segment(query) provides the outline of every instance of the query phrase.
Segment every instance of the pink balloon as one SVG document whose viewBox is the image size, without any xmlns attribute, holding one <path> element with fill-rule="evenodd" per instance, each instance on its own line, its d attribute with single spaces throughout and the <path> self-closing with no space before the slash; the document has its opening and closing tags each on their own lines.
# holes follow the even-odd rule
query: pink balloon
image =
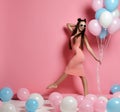
<svg viewBox="0 0 120 112">
<path fill-rule="evenodd" d="M 53 106 L 58 106 L 61 102 L 63 98 L 63 97 L 60 93 L 56 92 L 51 93 L 48 98 L 48 99 Z"/>
<path fill-rule="evenodd" d="M 93 103 L 97 100 L 97 96 L 93 94 L 88 94 L 85 98 L 89 100 L 91 100 L 92 104 Z"/>
<path fill-rule="evenodd" d="M 0 108 L 2 105 L 2 101 L 0 101 Z"/>
<path fill-rule="evenodd" d="M 24 101 L 26 101 L 28 98 L 30 94 L 29 90 L 25 88 L 20 88 L 22 89 L 19 89 L 17 93 L 17 98 L 18 96 L 19 100 Z"/>
<path fill-rule="evenodd" d="M 60 93 L 56 92 L 54 92 L 50 94 L 48 98 L 48 100 L 49 100 L 51 105 L 55 108 L 55 112 L 59 112 L 60 110 L 60 104 L 63 98 L 63 97 Z"/>
<path fill-rule="evenodd" d="M 94 10 L 95 11 L 96 11 L 101 8 L 103 8 L 103 0 L 93 0 L 92 3 L 92 7 Z"/>
<path fill-rule="evenodd" d="M 105 112 L 106 108 L 106 102 L 105 101 L 101 99 L 97 99 L 94 104 L 94 111 L 97 112 Z"/>
<path fill-rule="evenodd" d="M 108 28 L 108 32 L 111 34 L 112 34 L 119 30 L 120 28 L 120 18 L 116 17 L 118 18 L 114 18 L 111 24 Z"/>
<path fill-rule="evenodd" d="M 84 96 L 80 95 L 79 95 L 75 97 L 78 103 L 79 106 L 84 99 Z"/>
<path fill-rule="evenodd" d="M 77 112 L 94 112 L 93 105 L 91 101 L 87 99 L 84 99 L 79 106 L 78 105 L 79 111 Z"/>
<path fill-rule="evenodd" d="M 112 98 L 120 98 L 120 92 L 117 92 L 113 94 Z"/>
<path fill-rule="evenodd" d="M 100 36 L 98 35 L 100 34 L 102 29 L 99 23 L 96 19 L 91 20 L 88 24 L 88 28 L 89 32 L 96 36 Z"/>
</svg>

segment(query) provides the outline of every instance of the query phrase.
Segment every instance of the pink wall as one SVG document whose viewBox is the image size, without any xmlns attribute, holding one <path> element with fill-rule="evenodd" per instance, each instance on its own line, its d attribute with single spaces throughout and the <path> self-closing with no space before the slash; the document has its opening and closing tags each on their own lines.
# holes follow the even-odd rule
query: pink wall
<svg viewBox="0 0 120 112">
<path fill-rule="evenodd" d="M 16 92 L 19 88 L 24 87 L 28 88 L 32 92 L 39 92 L 42 94 L 46 94 L 51 91 L 46 90 L 47 85 L 57 79 L 63 72 L 66 64 L 70 56 L 69 57 L 70 52 L 67 45 L 68 43 L 68 33 L 66 33 L 65 26 L 67 22 L 75 23 L 78 17 L 85 18 L 89 21 L 94 18 L 94 12 L 91 8 L 91 0 L 83 0 L 85 1 L 77 0 L 0 0 L 0 87 L 8 86 L 12 88 Z M 112 35 L 109 45 L 104 51 L 103 61 L 100 70 L 100 80 L 101 84 L 102 94 L 108 94 L 110 88 L 112 84 L 120 83 L 120 67 L 119 69 L 120 46 L 119 41 L 120 43 L 120 32 L 115 33 L 117 34 Z M 96 78 L 96 70 L 97 64 L 87 51 L 85 50 L 86 61 L 85 62 L 85 68 L 89 85 L 89 89 L 90 93 L 94 93 L 98 94 L 98 88 Z M 64 81 L 56 91 L 64 93 L 82 93 L 81 81 L 78 77 L 74 77 L 70 76 L 69 78 Z M 96 39 L 87 31 L 91 45 L 95 51 L 98 56 L 98 51 L 97 46 Z"/>
</svg>

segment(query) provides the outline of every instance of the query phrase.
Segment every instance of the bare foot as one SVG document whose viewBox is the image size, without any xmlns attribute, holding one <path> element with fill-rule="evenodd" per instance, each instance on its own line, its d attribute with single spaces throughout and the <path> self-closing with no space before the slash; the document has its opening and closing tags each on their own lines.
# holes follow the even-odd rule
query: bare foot
<svg viewBox="0 0 120 112">
<path fill-rule="evenodd" d="M 46 88 L 48 89 L 57 88 L 58 87 L 57 84 L 51 84 Z"/>
</svg>

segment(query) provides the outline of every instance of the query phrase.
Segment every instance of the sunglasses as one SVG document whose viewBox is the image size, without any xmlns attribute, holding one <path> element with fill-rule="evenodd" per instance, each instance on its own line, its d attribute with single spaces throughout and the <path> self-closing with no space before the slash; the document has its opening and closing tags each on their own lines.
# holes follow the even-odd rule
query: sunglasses
<svg viewBox="0 0 120 112">
<path fill-rule="evenodd" d="M 80 27 L 84 26 L 85 29 L 86 25 L 80 24 Z"/>
</svg>

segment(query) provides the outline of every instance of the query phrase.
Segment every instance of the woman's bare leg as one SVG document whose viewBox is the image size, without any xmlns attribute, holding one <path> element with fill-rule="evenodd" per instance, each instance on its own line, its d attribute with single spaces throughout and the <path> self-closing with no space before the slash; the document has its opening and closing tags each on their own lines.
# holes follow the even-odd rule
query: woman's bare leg
<svg viewBox="0 0 120 112">
<path fill-rule="evenodd" d="M 65 80 L 67 78 L 68 74 L 65 74 L 61 75 L 59 79 L 54 82 L 54 83 L 49 85 L 47 88 L 47 89 L 56 88 L 57 88 L 60 83 L 64 81 L 62 80 Z"/>
<path fill-rule="evenodd" d="M 85 97 L 88 93 L 88 86 L 86 78 L 84 76 L 80 76 L 80 77 L 82 81 L 84 92 Z"/>
</svg>

